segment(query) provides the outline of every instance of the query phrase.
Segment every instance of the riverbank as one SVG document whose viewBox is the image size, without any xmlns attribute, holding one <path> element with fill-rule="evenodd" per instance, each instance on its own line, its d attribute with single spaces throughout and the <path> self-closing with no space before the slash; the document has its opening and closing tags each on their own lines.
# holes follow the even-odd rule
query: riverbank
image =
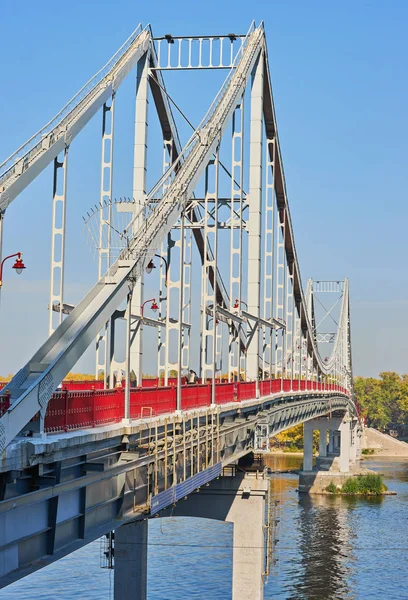
<svg viewBox="0 0 408 600">
<path fill-rule="evenodd" d="M 408 458 L 408 443 L 399 440 L 372 428 L 364 428 L 363 435 L 361 441 L 361 448 L 362 452 L 365 450 L 370 452 L 365 455 L 363 452 L 362 458 L 372 455 L 383 457 Z"/>
</svg>

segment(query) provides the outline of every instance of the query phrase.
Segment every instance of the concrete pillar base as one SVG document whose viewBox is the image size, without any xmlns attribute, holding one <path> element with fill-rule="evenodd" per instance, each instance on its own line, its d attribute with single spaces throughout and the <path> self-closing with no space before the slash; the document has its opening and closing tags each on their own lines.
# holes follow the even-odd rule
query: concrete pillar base
<svg viewBox="0 0 408 600">
<path fill-rule="evenodd" d="M 232 600 L 263 600 L 264 594 L 264 583 L 263 576 L 265 564 L 264 534 L 265 516 L 265 501 L 269 486 L 269 480 L 264 478 L 262 474 L 240 472 L 234 477 L 224 476 L 210 483 L 209 487 L 203 487 L 197 492 L 189 495 L 185 501 L 176 503 L 177 505 L 160 513 L 163 517 L 171 515 L 175 517 L 187 516 L 214 519 L 233 523 L 233 586 Z"/>
<path fill-rule="evenodd" d="M 123 525 L 115 530 L 114 582 L 114 600 L 147 600 L 147 567 L 148 521 L 145 520 Z"/>
</svg>

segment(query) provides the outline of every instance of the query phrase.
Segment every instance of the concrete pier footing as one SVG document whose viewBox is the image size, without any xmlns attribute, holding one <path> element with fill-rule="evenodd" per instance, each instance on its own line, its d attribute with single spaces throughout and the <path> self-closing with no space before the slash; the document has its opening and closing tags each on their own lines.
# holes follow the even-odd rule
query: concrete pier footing
<svg viewBox="0 0 408 600">
<path fill-rule="evenodd" d="M 191 517 L 213 519 L 233 523 L 233 553 L 232 600 L 263 600 L 264 593 L 265 545 L 265 511 L 269 482 L 263 473 L 250 473 L 236 472 L 234 476 L 222 476 L 168 509 L 161 511 L 160 517 Z M 115 532 L 115 600 L 145 600 L 147 591 L 147 540 L 148 520 L 123 526 Z"/>
<path fill-rule="evenodd" d="M 357 419 L 352 419 L 347 412 L 343 417 L 324 417 L 310 420 L 304 423 L 304 454 L 303 469 L 299 476 L 299 492 L 318 493 L 324 490 L 332 480 L 341 485 L 349 475 L 356 462 L 360 457 L 360 433 Z M 313 434 L 315 430 L 319 430 L 319 455 L 315 462 L 317 466 L 313 467 Z"/>
<path fill-rule="evenodd" d="M 148 521 L 144 520 L 126 524 L 118 528 L 115 532 L 114 579 L 114 596 L 115 600 L 147 600 L 147 563 L 148 541 Z"/>
</svg>

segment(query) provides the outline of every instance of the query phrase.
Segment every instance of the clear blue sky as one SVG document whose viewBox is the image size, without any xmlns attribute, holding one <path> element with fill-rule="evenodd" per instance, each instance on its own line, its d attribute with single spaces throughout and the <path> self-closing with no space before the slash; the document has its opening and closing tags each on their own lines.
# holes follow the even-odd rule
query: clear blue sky
<svg viewBox="0 0 408 600">
<path fill-rule="evenodd" d="M 116 50 L 140 21 L 152 24 L 155 35 L 245 32 L 252 19 L 265 21 L 275 103 L 298 254 L 304 285 L 308 277 L 334 279 L 349 276 L 351 287 L 354 373 L 371 376 L 384 369 L 407 372 L 408 306 L 408 283 L 406 263 L 408 244 L 407 106 L 408 102 L 406 28 L 408 20 L 408 3 L 403 0 L 329 2 L 321 0 L 207 2 L 142 2 L 94 0 L 59 3 L 44 0 L 34 3 L 22 0 L 18 4 L 2 3 L 0 126 L 0 162 L 48 121 Z M 51 208 L 51 173 L 49 169 L 8 209 L 4 249 L 6 253 L 22 249 L 29 268 L 18 281 L 13 273 L 7 272 L 0 312 L 0 374 L 5 374 L 21 367 L 46 336 L 47 320 Z M 82 235 L 80 217 L 97 198 L 100 121 L 88 125 L 71 156 L 68 225 L 69 232 L 66 301 L 77 302 L 88 290 L 90 273 L 96 269 Z M 114 195 L 124 195 L 130 189 L 131 177 L 124 172 L 131 165 L 129 138 L 118 151 L 117 171 L 121 186 Z M 185 88 L 176 98 L 195 123 L 199 120 L 197 88 Z M 122 120 L 118 119 L 118 131 L 125 135 L 134 125 L 125 119 L 132 107 L 122 94 Z M 130 91 L 135 82 L 125 83 Z"/>
</svg>

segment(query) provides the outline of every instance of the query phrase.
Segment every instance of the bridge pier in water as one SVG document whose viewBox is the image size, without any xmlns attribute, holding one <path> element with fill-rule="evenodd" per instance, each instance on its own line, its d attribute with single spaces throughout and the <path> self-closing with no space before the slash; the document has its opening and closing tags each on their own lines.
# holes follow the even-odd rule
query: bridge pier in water
<svg viewBox="0 0 408 600">
<path fill-rule="evenodd" d="M 321 417 L 310 420 L 304 423 L 304 452 L 303 469 L 299 477 L 299 491 L 317 493 L 324 490 L 331 481 L 335 483 L 342 483 L 349 474 L 356 461 L 360 458 L 360 437 L 361 433 L 358 429 L 358 420 L 347 413 L 342 417 Z M 317 458 L 315 468 L 313 468 L 313 434 L 315 430 L 319 430 L 319 454 Z"/>
<path fill-rule="evenodd" d="M 263 600 L 265 562 L 265 511 L 269 485 L 269 481 L 263 474 L 236 472 L 234 476 L 223 476 L 180 501 L 174 506 L 162 511 L 159 517 L 190 517 L 212 519 L 233 523 L 233 553 L 232 600 Z M 147 572 L 148 520 L 124 525 L 115 531 L 115 573 L 114 596 L 115 600 L 145 600 L 147 596 Z M 176 544 L 178 540 L 169 540 L 169 544 Z"/>
</svg>

